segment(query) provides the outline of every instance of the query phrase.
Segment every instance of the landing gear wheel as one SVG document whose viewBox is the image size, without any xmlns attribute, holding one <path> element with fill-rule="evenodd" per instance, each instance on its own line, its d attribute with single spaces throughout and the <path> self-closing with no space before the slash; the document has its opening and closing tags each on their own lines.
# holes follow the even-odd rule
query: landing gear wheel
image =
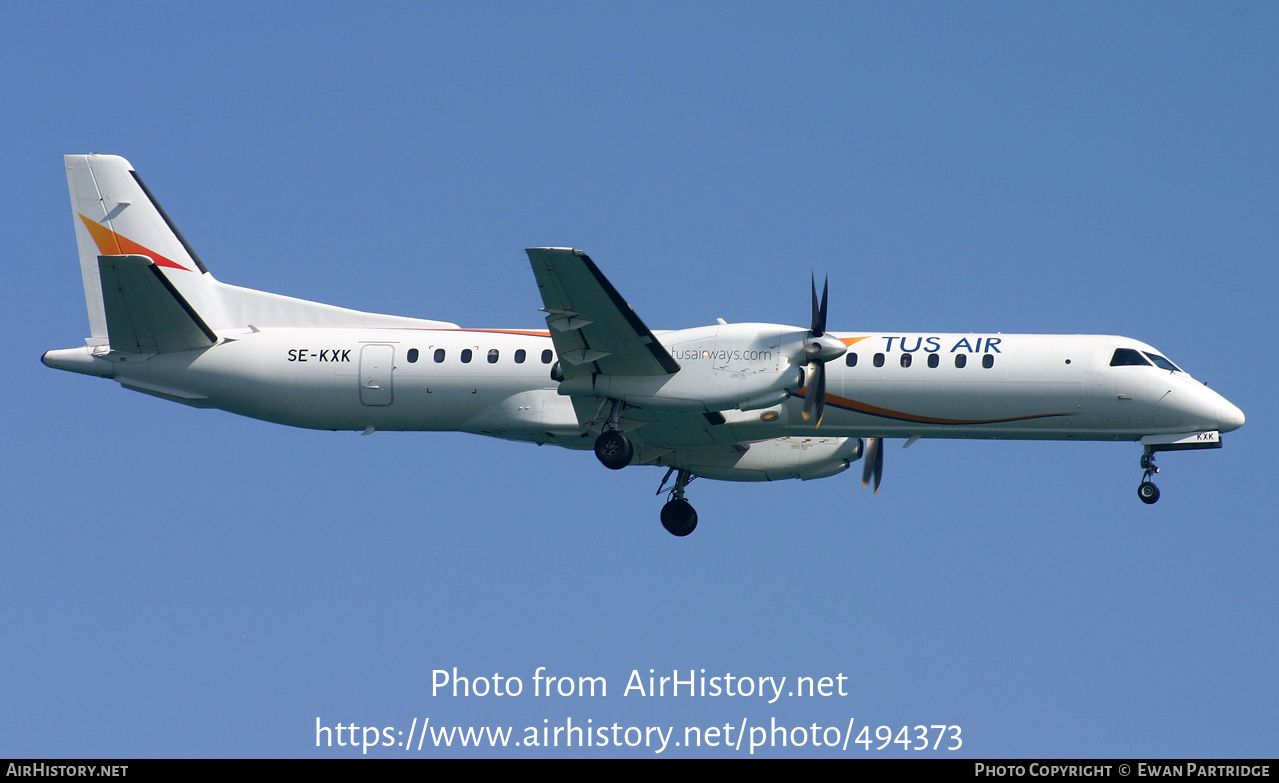
<svg viewBox="0 0 1279 783">
<path fill-rule="evenodd" d="M 1137 493 L 1141 501 L 1146 504 L 1153 504 L 1157 502 L 1161 494 L 1151 478 L 1160 471 L 1155 462 L 1155 456 L 1158 446 L 1147 445 L 1143 450 L 1140 465 L 1144 471 Z"/>
<path fill-rule="evenodd" d="M 612 470 L 618 470 L 628 465 L 633 457 L 634 449 L 629 440 L 619 431 L 610 430 L 600 434 L 595 443 L 594 448 L 596 456 L 603 465 Z"/>
<path fill-rule="evenodd" d="M 687 536 L 695 530 L 698 520 L 696 510 L 684 499 L 674 499 L 665 504 L 661 512 L 661 521 L 666 530 L 673 535 L 679 537 Z"/>
</svg>

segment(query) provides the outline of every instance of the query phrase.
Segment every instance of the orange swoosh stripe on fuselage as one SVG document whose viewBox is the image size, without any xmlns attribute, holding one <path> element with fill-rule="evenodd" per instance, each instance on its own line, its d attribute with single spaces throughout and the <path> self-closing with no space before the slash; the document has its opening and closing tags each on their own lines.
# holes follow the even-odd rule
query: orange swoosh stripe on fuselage
<svg viewBox="0 0 1279 783">
<path fill-rule="evenodd" d="M 514 334 L 528 336 L 550 337 L 550 330 L 528 330 L 506 329 L 467 329 L 463 328 L 456 331 L 478 332 L 485 333 Z"/>
<path fill-rule="evenodd" d="M 869 335 L 865 336 L 849 338 L 839 338 L 846 346 L 850 347 L 855 344 L 861 341 L 869 338 Z"/>
<path fill-rule="evenodd" d="M 509 334 L 538 337 L 550 337 L 550 332 L 546 330 L 493 329 L 452 328 L 430 327 L 384 327 L 391 329 L 406 331 L 439 331 L 453 333 L 486 333 Z"/>
<path fill-rule="evenodd" d="M 1066 416 L 1070 413 L 1051 413 L 983 420 L 953 419 L 921 416 L 879 407 L 830 394 L 826 394 L 826 405 L 874 416 L 915 423 L 946 425 L 976 425 L 1015 422 L 1033 419 Z M 791 395 L 803 399 L 807 388 L 802 388 Z"/>
</svg>

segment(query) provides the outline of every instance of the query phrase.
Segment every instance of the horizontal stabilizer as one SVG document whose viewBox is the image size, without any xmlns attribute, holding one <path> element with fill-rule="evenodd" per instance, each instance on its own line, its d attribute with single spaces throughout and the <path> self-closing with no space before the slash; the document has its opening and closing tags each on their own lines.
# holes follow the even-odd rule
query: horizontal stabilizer
<svg viewBox="0 0 1279 783">
<path fill-rule="evenodd" d="M 144 354 L 169 353 L 207 348 L 218 342 L 215 334 L 161 272 L 150 257 L 138 255 L 98 256 L 108 336 L 112 350 Z"/>
</svg>

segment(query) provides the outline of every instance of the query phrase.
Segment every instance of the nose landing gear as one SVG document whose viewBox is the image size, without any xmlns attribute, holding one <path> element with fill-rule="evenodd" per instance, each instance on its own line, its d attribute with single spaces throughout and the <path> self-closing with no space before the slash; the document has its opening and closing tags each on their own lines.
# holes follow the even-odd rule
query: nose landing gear
<svg viewBox="0 0 1279 783">
<path fill-rule="evenodd" d="M 1137 494 L 1143 503 L 1152 504 L 1158 501 L 1161 493 L 1150 479 L 1160 470 L 1155 464 L 1155 453 L 1162 451 L 1178 451 L 1212 449 L 1218 449 L 1222 447 L 1220 432 L 1212 430 L 1143 436 L 1140 440 L 1144 448 L 1139 465 L 1145 470 Z"/>
<path fill-rule="evenodd" d="M 1160 494 L 1159 489 L 1150 479 L 1159 472 L 1159 468 L 1155 465 L 1155 451 L 1151 446 L 1147 445 L 1144 450 L 1139 464 L 1144 470 L 1143 478 L 1137 490 L 1139 498 L 1143 503 L 1154 504 L 1159 500 Z"/>
</svg>

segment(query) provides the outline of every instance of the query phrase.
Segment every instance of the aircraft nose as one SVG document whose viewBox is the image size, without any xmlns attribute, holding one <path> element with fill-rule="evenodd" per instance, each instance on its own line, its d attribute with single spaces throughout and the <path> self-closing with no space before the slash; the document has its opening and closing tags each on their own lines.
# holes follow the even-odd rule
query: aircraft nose
<svg viewBox="0 0 1279 783">
<path fill-rule="evenodd" d="M 1241 427 L 1245 422 L 1245 415 L 1238 407 L 1223 399 L 1218 405 L 1218 411 L 1219 431 L 1224 432 L 1232 431 Z"/>
</svg>

